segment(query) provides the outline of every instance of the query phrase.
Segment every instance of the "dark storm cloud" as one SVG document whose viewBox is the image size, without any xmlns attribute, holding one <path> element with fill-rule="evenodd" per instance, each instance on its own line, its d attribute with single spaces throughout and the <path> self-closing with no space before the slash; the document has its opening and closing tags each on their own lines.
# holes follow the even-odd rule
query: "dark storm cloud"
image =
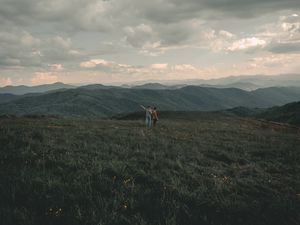
<svg viewBox="0 0 300 225">
<path fill-rule="evenodd" d="M 179 0 L 155 0 L 149 1 L 129 0 L 127 9 L 143 18 L 161 23 L 169 23 L 176 22 L 192 18 L 216 19 L 233 18 L 231 17 L 244 18 L 249 18 L 267 14 L 282 10 L 296 10 L 300 8 L 300 2 L 297 0 L 263 0 L 265 1 L 257 0 L 187 0 L 183 1 Z"/>
<path fill-rule="evenodd" d="M 50 23 L 55 23 L 63 29 L 73 30 L 104 30 L 109 29 L 110 22 L 105 19 L 101 10 L 101 1 L 93 0 L 81 1 L 83 0 L 68 0 L 70 1 L 54 0 L 49 1 L 47 0 L 0 0 L 0 14 L 1 24 L 28 25 L 39 25 L 45 22 Z"/>
<path fill-rule="evenodd" d="M 77 27 L 79 29 L 113 28 L 110 25 L 133 24 L 138 21 L 147 20 L 162 23 L 176 22 L 196 17 L 199 18 L 212 18 L 237 17 L 253 17 L 280 10 L 287 10 L 291 9 L 295 10 L 300 9 L 300 4 L 299 0 L 199 0 L 154 0 L 150 1 L 132 0 L 112 0 L 108 1 L 94 0 L 50 0 L 0 0 L 0 16 L 2 21 L 20 23 L 39 23 L 43 21 L 47 21 L 58 22 Z"/>
</svg>

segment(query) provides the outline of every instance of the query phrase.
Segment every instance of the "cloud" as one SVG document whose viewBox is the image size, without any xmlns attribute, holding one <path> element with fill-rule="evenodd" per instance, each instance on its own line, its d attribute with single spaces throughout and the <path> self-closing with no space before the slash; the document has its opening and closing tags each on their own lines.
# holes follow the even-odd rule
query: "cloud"
<svg viewBox="0 0 300 225">
<path fill-rule="evenodd" d="M 24 30 L 20 30 L 14 27 L 0 30 L 0 65 L 7 67 L 35 67 L 46 68 L 50 64 L 61 64 L 71 60 L 75 60 L 83 56 L 83 54 L 73 47 L 73 45 L 70 39 L 59 36 L 40 38 L 35 37 L 29 32 Z"/>
<path fill-rule="evenodd" d="M 286 53 L 300 53 L 300 42 L 296 42 L 294 43 L 275 43 L 270 46 L 269 47 L 269 51 L 273 53 L 277 53 L 281 54 Z"/>
<path fill-rule="evenodd" d="M 178 0 L 155 0 L 144 2 L 146 1 L 134 0 L 123 1 L 124 4 L 136 18 L 142 18 L 159 23 L 175 23 L 179 21 L 187 20 L 192 18 L 213 19 L 236 18 L 255 18 L 255 17 L 284 10 L 295 10 L 300 8 L 298 0 L 287 0 L 283 1 L 279 0 L 267 0 L 263 1 L 257 0 L 250 0 L 246 1 L 236 0 L 188 0 L 184 1 Z"/>
<path fill-rule="evenodd" d="M 268 43 L 264 40 L 260 39 L 256 37 L 252 37 L 250 38 L 244 38 L 236 41 L 232 43 L 232 45 L 228 47 L 228 50 L 231 51 L 250 51 L 254 49 L 259 49 L 264 48 L 267 44 Z"/>
<path fill-rule="evenodd" d="M 65 67 L 61 64 L 53 64 L 48 66 L 53 70 L 58 71 L 62 71 L 64 68 Z"/>
<path fill-rule="evenodd" d="M 152 64 L 150 67 L 153 69 L 159 70 L 163 70 L 168 68 L 168 64 Z"/>
<path fill-rule="evenodd" d="M 49 72 L 36 72 L 32 78 L 31 79 L 31 83 L 34 85 L 46 84 L 58 82 L 59 81 L 59 77 L 58 76 L 53 74 Z"/>
<path fill-rule="evenodd" d="M 110 61 L 102 59 L 92 59 L 90 60 L 81 62 L 80 64 L 80 68 L 84 70 L 99 71 L 107 73 L 124 74 L 128 73 L 129 71 L 134 69 L 136 67 L 127 64 L 117 63 L 113 61 Z"/>
<path fill-rule="evenodd" d="M 105 1 L 89 0 L 90 1 L 74 0 L 65 1 L 55 0 L 50 1 L 46 0 L 28 0 L 24 1 L 14 0 L 0 0 L 1 7 L 0 10 L 0 18 L 3 23 L 10 25 L 35 25 L 41 22 L 48 22 L 55 23 L 62 29 L 66 29 L 71 31 L 80 30 L 104 30 L 109 29 L 109 21 L 104 18 L 106 17 L 101 18 L 98 16 L 105 15 L 107 8 L 111 5 Z"/>
<path fill-rule="evenodd" d="M 249 59 L 243 60 L 240 62 L 235 62 L 227 64 L 216 64 L 208 66 L 202 66 L 190 64 L 180 64 L 156 63 L 142 66 L 138 66 L 125 64 L 125 65 L 115 62 L 107 61 L 102 59 L 90 60 L 94 62 L 99 62 L 98 66 L 92 68 L 93 73 L 97 75 L 99 71 L 99 77 L 94 79 L 102 78 L 104 74 L 111 74 L 111 82 L 127 82 L 137 80 L 151 80 L 198 79 L 208 79 L 236 75 L 245 75 L 290 73 L 297 69 L 297 63 L 300 59 L 300 54 L 289 55 L 283 54 L 272 54 L 267 52 L 262 55 L 253 57 Z"/>
<path fill-rule="evenodd" d="M 270 52 L 279 54 L 286 53 L 290 54 L 291 53 L 296 53 L 300 51 L 300 17 L 296 14 L 291 14 L 293 15 L 281 16 L 276 23 L 272 23 L 265 26 L 263 32 L 255 34 L 265 40 L 267 44 L 265 49 Z"/>
<path fill-rule="evenodd" d="M 0 77 L 0 86 L 5 86 L 12 85 L 12 81 L 11 78 L 7 77 Z"/>
<path fill-rule="evenodd" d="M 267 55 L 292 55 L 296 58 L 299 52 L 300 34 L 300 7 L 299 0 L 250 0 L 246 1 L 236 0 L 154 0 L 150 1 L 132 0 L 104 0 L 70 0 L 66 1 L 56 0 L 28 0 L 24 1 L 16 0 L 0 0 L 0 77 L 10 77 L 13 83 L 22 78 L 24 82 L 32 82 L 31 78 L 36 76 L 35 72 L 42 71 L 49 76 L 57 76 L 59 80 L 83 80 L 120 79 L 129 80 L 156 77 L 174 78 L 179 77 L 193 77 L 220 76 L 231 73 L 243 73 L 242 69 L 264 73 L 273 72 L 273 68 L 255 61 L 246 61 L 250 58 L 258 58 Z M 286 64 L 295 69 L 296 61 L 292 60 Z"/>
<path fill-rule="evenodd" d="M 115 63 L 113 62 L 108 61 L 101 59 L 91 59 L 93 60 L 85 61 L 80 63 L 80 67 L 85 68 L 93 68 L 97 67 L 97 65 L 107 66 L 111 65 L 115 65 Z"/>
<path fill-rule="evenodd" d="M 128 26 L 124 28 L 124 39 L 126 43 L 135 48 L 140 49 L 140 53 L 148 55 L 156 56 L 162 54 L 171 49 L 176 49 L 186 47 L 191 45 L 195 42 L 199 43 L 199 37 L 204 27 L 202 27 L 202 21 L 192 18 L 193 19 L 181 21 L 177 23 L 172 23 L 168 24 L 164 23 L 154 23 L 148 20 L 149 24 L 142 23 L 135 26 Z"/>
<path fill-rule="evenodd" d="M 25 1 L 13 0 L 0 0 L 1 7 L 0 14 L 1 23 L 17 26 L 36 26 L 40 23 L 44 23 L 50 29 L 57 29 L 63 32 L 98 31 L 109 33 L 113 36 L 124 36 L 127 43 L 136 48 L 140 49 L 142 53 L 157 55 L 164 52 L 169 48 L 173 48 L 179 46 L 188 45 L 190 41 L 195 41 L 197 35 L 200 31 L 199 25 L 215 20 L 223 20 L 230 18 L 252 18 L 276 11 L 300 9 L 300 5 L 298 0 L 268 0 L 264 1 L 254 0 L 245 1 L 235 0 L 223 1 L 225 0 L 189 0 L 185 1 L 173 0 L 155 0 L 146 2 L 138 0 L 125 0 L 119 1 L 115 0 L 105 1 L 91 0 L 87 1 L 79 0 L 73 0 L 65 1 L 55 0 L 51 1 L 45 0 L 29 0 Z M 221 33 L 221 35 L 226 35 L 229 33 Z"/>
</svg>

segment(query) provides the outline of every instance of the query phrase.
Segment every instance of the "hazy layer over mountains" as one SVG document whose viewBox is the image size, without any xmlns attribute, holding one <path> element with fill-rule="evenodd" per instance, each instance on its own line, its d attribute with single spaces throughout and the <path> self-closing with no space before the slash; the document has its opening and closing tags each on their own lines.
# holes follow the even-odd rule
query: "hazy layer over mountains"
<svg viewBox="0 0 300 225">
<path fill-rule="evenodd" d="M 10 94 L 21 95 L 29 93 L 39 93 L 57 90 L 60 89 L 67 89 L 81 87 L 88 89 L 99 89 L 97 88 L 108 89 L 114 87 L 130 88 L 141 89 L 152 89 L 156 90 L 169 89 L 176 89 L 181 88 L 185 86 L 194 85 L 205 87 L 228 88 L 236 88 L 249 91 L 259 89 L 257 88 L 276 87 L 290 87 L 288 86 L 300 87 L 300 75 L 292 74 L 284 74 L 286 75 L 270 76 L 263 76 L 259 75 L 255 76 L 234 76 L 216 79 L 206 80 L 162 80 L 140 81 L 132 83 L 124 84 L 105 85 L 101 84 L 79 85 L 71 85 L 58 82 L 53 84 L 48 84 L 36 86 L 8 86 L 0 88 L 0 94 Z"/>
</svg>

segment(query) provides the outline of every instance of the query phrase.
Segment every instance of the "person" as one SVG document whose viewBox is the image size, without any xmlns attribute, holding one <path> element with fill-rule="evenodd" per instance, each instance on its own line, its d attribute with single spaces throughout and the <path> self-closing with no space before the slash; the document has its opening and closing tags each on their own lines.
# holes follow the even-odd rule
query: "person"
<svg viewBox="0 0 300 225">
<path fill-rule="evenodd" d="M 149 105 L 147 108 L 142 105 L 140 105 L 145 111 L 146 112 L 145 117 L 146 117 L 145 119 L 145 123 L 147 127 L 151 127 L 152 125 L 152 109 Z"/>
<path fill-rule="evenodd" d="M 155 126 L 157 121 L 158 121 L 158 118 L 157 109 L 155 106 L 152 111 L 152 118 L 153 126 Z"/>
</svg>

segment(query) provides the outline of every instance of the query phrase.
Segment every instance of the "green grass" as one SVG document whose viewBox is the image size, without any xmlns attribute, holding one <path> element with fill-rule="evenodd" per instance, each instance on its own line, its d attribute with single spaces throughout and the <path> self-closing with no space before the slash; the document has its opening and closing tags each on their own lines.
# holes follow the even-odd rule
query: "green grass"
<svg viewBox="0 0 300 225">
<path fill-rule="evenodd" d="M 252 120 L 244 120 L 214 115 L 203 114 L 192 120 L 178 119 L 174 121 L 161 120 L 155 129 L 146 129 L 142 121 L 88 120 L 66 120 L 54 118 L 26 118 L 0 119 L 0 224 L 11 225 L 63 224 L 68 225 L 124 224 L 137 225 L 148 224 L 163 225 L 197 225 L 201 224 L 220 225 L 257 225 L 268 224 L 272 225 L 299 224 L 300 218 L 300 178 L 300 140 L 298 130 L 285 126 L 277 126 Z"/>
</svg>

